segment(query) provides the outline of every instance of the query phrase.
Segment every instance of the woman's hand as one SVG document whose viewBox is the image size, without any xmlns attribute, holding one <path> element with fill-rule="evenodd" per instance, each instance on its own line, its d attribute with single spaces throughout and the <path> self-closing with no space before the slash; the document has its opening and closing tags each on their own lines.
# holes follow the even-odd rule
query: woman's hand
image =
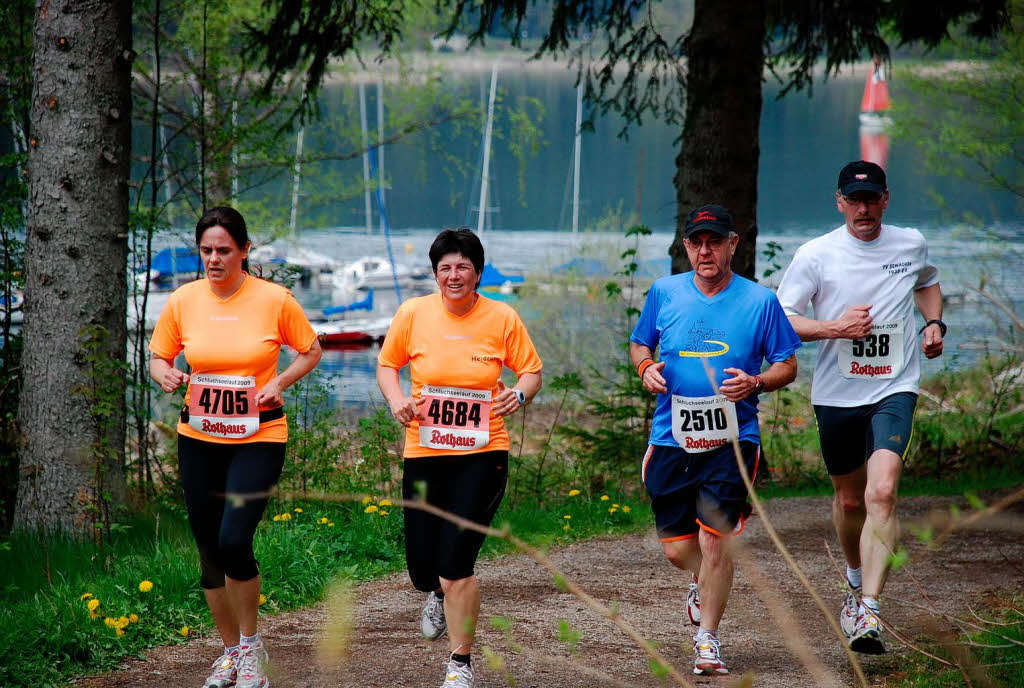
<svg viewBox="0 0 1024 688">
<path fill-rule="evenodd" d="M 521 407 L 517 397 L 513 389 L 507 388 L 501 380 L 498 380 L 498 391 L 492 402 L 492 410 L 496 416 L 502 416 L 511 415 Z"/>
<path fill-rule="evenodd" d="M 408 427 L 413 420 L 418 420 L 420 417 L 419 411 L 426 398 L 422 396 L 418 399 L 402 396 L 397 397 L 394 402 L 389 404 L 393 417 L 404 426 Z"/>
<path fill-rule="evenodd" d="M 275 409 L 283 406 L 283 389 L 278 377 L 274 378 L 256 393 L 255 400 L 257 407 L 262 407 L 268 409 Z"/>
</svg>

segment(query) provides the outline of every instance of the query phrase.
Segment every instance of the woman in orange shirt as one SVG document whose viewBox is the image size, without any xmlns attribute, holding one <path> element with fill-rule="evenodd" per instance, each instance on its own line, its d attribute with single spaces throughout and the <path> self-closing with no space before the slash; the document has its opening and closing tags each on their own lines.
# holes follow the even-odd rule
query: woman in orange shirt
<svg viewBox="0 0 1024 688">
<path fill-rule="evenodd" d="M 484 250 L 478 238 L 468 228 L 441 231 L 428 252 L 440 293 L 408 300 L 399 307 L 378 357 L 377 381 L 394 417 L 406 427 L 403 474 L 403 497 L 408 501 L 419 497 L 424 484 L 426 502 L 482 525 L 489 525 L 504 495 L 508 464 L 509 439 L 503 419 L 532 399 L 540 389 L 542 363 L 518 314 L 509 306 L 476 293 L 484 266 Z M 429 593 L 421 615 L 421 633 L 432 641 L 449 632 L 450 653 L 443 688 L 472 688 L 473 678 L 470 655 L 480 604 L 480 587 L 473 568 L 484 536 L 412 507 L 404 510 L 407 565 L 412 583 L 419 590 Z M 399 383 L 399 370 L 408 363 L 413 387 L 408 396 Z M 505 365 L 519 377 L 514 387 L 506 388 L 499 377 Z"/>
<path fill-rule="evenodd" d="M 259 568 L 253 554 L 253 537 L 268 499 L 225 500 L 225 494 L 267 493 L 276 483 L 283 467 L 288 428 L 283 411 L 283 391 L 310 371 L 320 360 L 321 350 L 314 331 L 298 303 L 286 288 L 249 275 L 247 226 L 240 213 L 229 207 L 216 207 L 203 214 L 196 227 L 196 239 L 207 278 L 184 285 L 172 294 L 158 321 L 150 345 L 150 374 L 168 394 L 187 383 L 184 409 L 177 429 L 179 468 L 189 521 L 200 555 L 202 587 L 225 648 L 203 688 L 269 688 L 265 667 L 268 656 L 257 630 L 257 609 L 260 592 Z M 283 372 L 277 373 L 279 353 L 283 343 L 299 352 Z M 174 360 L 182 350 L 192 371 L 190 375 L 174 367 Z"/>
</svg>

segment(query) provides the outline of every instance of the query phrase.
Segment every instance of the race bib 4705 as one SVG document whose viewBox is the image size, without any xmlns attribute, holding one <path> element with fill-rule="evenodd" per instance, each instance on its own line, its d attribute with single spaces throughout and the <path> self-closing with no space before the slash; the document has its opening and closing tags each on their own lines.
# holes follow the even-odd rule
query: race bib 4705
<svg viewBox="0 0 1024 688">
<path fill-rule="evenodd" d="M 422 447 L 446 450 L 462 451 L 482 449 L 489 444 L 489 426 L 492 398 L 491 391 L 424 385 L 420 392 L 425 401 L 421 407 L 421 417 L 419 421 L 419 442 Z"/>
<path fill-rule="evenodd" d="M 703 397 L 687 397 L 672 395 L 672 435 L 682 449 L 691 453 L 700 453 L 710 451 L 728 444 L 738 431 L 738 425 L 735 404 L 722 395 Z"/>
<path fill-rule="evenodd" d="M 191 377 L 189 412 L 189 426 L 201 433 L 215 437 L 239 439 L 251 436 L 259 430 L 259 409 L 255 401 L 256 383 L 254 376 L 243 376 L 196 374 Z"/>
<path fill-rule="evenodd" d="M 903 368 L 904 360 L 904 352 L 903 329 L 901 320 L 873 324 L 871 333 L 863 339 L 841 339 L 838 343 L 838 371 L 844 377 L 850 379 L 890 379 L 899 375 Z"/>
</svg>

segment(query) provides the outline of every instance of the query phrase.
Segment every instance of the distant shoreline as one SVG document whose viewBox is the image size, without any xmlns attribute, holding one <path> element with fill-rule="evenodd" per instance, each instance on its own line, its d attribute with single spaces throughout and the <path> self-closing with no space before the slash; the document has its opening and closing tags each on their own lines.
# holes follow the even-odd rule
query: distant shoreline
<svg viewBox="0 0 1024 688">
<path fill-rule="evenodd" d="M 568 56 L 557 60 L 549 55 L 533 60 L 534 51 L 505 48 L 498 49 L 475 48 L 465 51 L 448 53 L 416 51 L 405 54 L 402 61 L 413 74 L 439 69 L 444 72 L 467 74 L 485 74 L 490 72 L 497 60 L 500 72 L 509 70 L 548 74 L 563 72 L 575 79 L 576 69 L 570 65 Z M 367 60 L 361 64 L 352 60 L 334 60 L 325 76 L 325 85 L 349 83 L 370 83 L 382 80 L 387 82 L 396 80 L 400 71 L 398 59 L 388 59 L 382 62 Z M 918 65 L 934 74 L 965 70 L 971 66 L 969 62 L 952 60 L 930 63 L 915 59 L 894 60 L 893 67 L 898 69 Z M 843 65 L 838 73 L 829 76 L 828 80 L 864 80 L 872 61 L 865 59 L 852 65 Z M 820 59 L 815 65 L 814 78 L 819 81 L 825 78 L 825 61 Z M 766 67 L 764 76 L 767 83 L 776 81 Z M 625 72 L 625 66 L 621 66 L 618 71 Z M 785 68 L 779 71 L 785 75 Z"/>
</svg>

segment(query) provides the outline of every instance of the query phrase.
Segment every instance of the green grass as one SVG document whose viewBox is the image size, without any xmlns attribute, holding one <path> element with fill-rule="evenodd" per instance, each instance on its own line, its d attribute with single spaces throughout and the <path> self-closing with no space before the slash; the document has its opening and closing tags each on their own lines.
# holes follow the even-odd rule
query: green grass
<svg viewBox="0 0 1024 688">
<path fill-rule="evenodd" d="M 1003 625 L 992 625 L 992 632 L 980 632 L 956 638 L 961 648 L 967 652 L 966 657 L 960 661 L 967 669 L 973 685 L 994 688 L 1018 688 L 1024 684 L 1024 597 L 1018 596 L 1002 606 L 980 612 L 978 616 L 999 622 Z M 949 667 L 919 654 L 912 654 L 909 661 L 900 672 L 885 683 L 886 688 L 958 688 L 966 685 L 963 675 L 957 667 Z M 948 659 L 949 653 L 935 646 L 933 642 L 928 642 L 928 649 L 938 655 Z M 967 646 L 963 644 L 972 642 L 975 646 Z"/>
<path fill-rule="evenodd" d="M 164 510 L 159 518 L 139 517 L 117 526 L 104 558 L 94 545 L 52 536 L 44 539 L 18 534 L 0 544 L 0 686 L 60 686 L 73 676 L 115 668 L 121 660 L 156 645 L 187 641 L 180 629 L 187 626 L 191 635 L 213 633 L 211 620 L 198 584 L 198 556 L 182 514 Z M 358 583 L 404 569 L 401 512 L 373 502 L 378 510 L 366 513 L 369 504 L 271 503 L 254 543 L 267 599 L 260 611 L 269 613 L 308 606 L 318 601 L 330 581 L 339 576 Z M 500 509 L 494 524 L 542 548 L 587 538 L 642 530 L 653 524 L 648 506 L 609 493 L 609 500 L 583 495 L 552 500 L 546 508 L 528 500 L 515 509 Z M 514 546 L 490 537 L 482 555 L 486 557 L 513 552 Z M 137 614 L 139 621 L 126 626 L 121 637 L 103 621 Z M 85 593 L 100 601 L 96 618 L 91 618 Z M 138 584 L 146 579 L 154 584 L 150 592 L 141 592 Z M 287 520 L 272 520 L 286 512 Z"/>
</svg>

